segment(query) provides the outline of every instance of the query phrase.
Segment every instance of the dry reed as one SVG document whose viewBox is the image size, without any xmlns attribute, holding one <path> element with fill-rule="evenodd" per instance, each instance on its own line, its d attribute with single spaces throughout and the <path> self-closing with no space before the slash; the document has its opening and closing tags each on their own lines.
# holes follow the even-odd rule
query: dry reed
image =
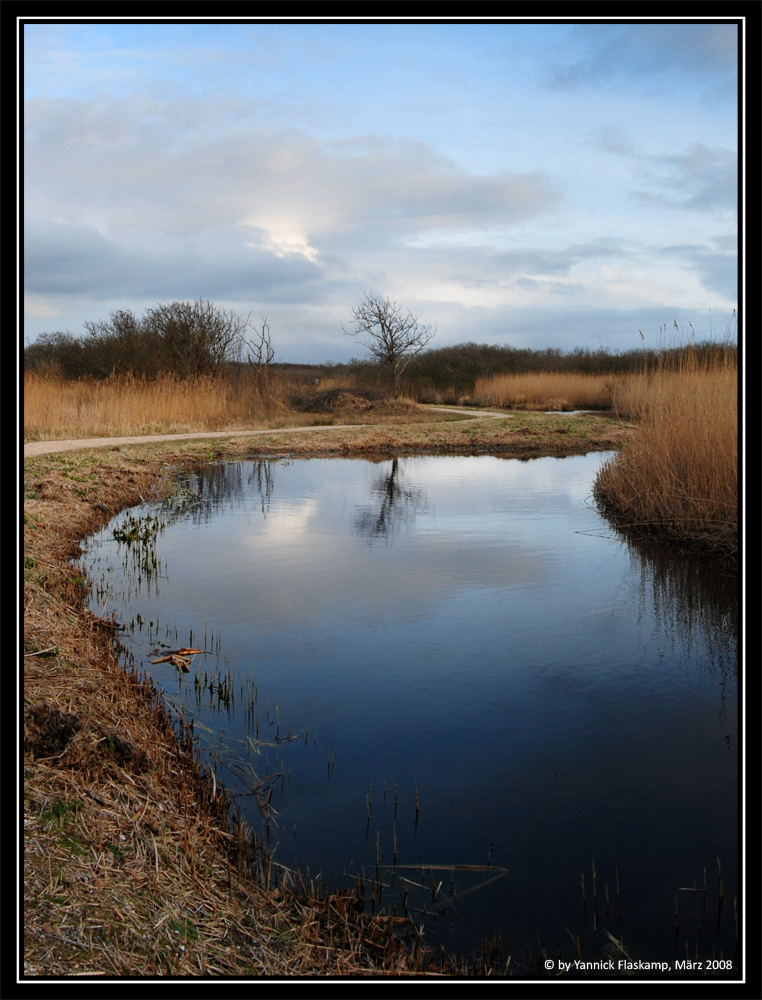
<svg viewBox="0 0 762 1000">
<path fill-rule="evenodd" d="M 708 364 L 703 364 L 688 347 L 673 364 L 647 374 L 627 377 L 618 384 L 614 402 L 616 409 L 638 421 L 638 429 L 618 455 L 603 464 L 595 485 L 595 495 L 603 509 L 613 514 L 620 524 L 640 535 L 666 539 L 686 548 L 734 559 L 737 553 L 738 451 L 737 372 L 733 355 L 720 353 Z"/>
<path fill-rule="evenodd" d="M 248 427 L 259 422 L 265 424 L 269 418 L 286 408 L 279 384 L 262 387 L 253 373 L 245 372 L 236 379 L 226 379 L 210 376 L 196 376 L 182 379 L 172 374 L 149 379 L 117 375 L 101 380 L 84 378 L 74 381 L 26 372 L 24 379 L 24 424 L 26 441 L 109 436 L 121 436 Z"/>
<path fill-rule="evenodd" d="M 272 373 L 264 381 L 254 372 L 245 370 L 225 377 L 201 376 L 181 378 L 169 374 L 150 379 L 116 375 L 102 380 L 91 379 L 67 380 L 56 376 L 24 373 L 24 441 L 34 441 L 136 436 L 140 435 L 264 429 L 279 426 L 367 422 L 406 423 L 425 422 L 432 419 L 411 400 L 401 399 L 392 401 L 355 389 L 336 379 L 321 379 L 318 387 L 284 373 Z"/>
<path fill-rule="evenodd" d="M 498 375 L 477 379 L 473 396 L 474 403 L 481 405 L 515 408 L 527 408 L 553 410 L 592 409 L 606 409 L 611 407 L 614 384 L 614 379 L 610 376 L 575 373 L 561 373 L 545 372 L 511 375 Z"/>
</svg>

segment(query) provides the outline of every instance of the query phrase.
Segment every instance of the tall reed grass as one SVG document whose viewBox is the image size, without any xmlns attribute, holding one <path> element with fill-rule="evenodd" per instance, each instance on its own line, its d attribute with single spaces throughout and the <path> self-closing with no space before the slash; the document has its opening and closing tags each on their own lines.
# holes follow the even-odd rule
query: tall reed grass
<svg viewBox="0 0 762 1000">
<path fill-rule="evenodd" d="M 610 375 L 594 375 L 579 373 L 563 373 L 545 372 L 537 373 L 496 375 L 477 379 L 472 399 L 476 405 L 515 408 L 529 407 L 534 409 L 557 410 L 590 409 L 606 409 L 612 406 L 615 378 Z"/>
<path fill-rule="evenodd" d="M 640 535 L 667 539 L 684 547 L 728 558 L 737 557 L 738 453 L 738 389 L 735 353 L 720 353 L 707 363 L 686 347 L 671 364 L 648 374 L 626 377 L 617 387 L 614 404 L 618 411 L 636 420 L 638 428 L 620 452 L 602 466 L 593 489 L 602 510 L 611 513 L 619 524 Z"/>
<path fill-rule="evenodd" d="M 26 441 L 164 433 L 176 433 L 201 430 L 233 429 L 263 422 L 287 408 L 280 385 L 262 386 L 253 373 L 246 372 L 233 379 L 204 376 L 182 378 L 166 374 L 152 379 L 116 376 L 101 380 L 85 378 L 74 381 L 31 373 L 24 374 L 24 435 Z"/>
</svg>

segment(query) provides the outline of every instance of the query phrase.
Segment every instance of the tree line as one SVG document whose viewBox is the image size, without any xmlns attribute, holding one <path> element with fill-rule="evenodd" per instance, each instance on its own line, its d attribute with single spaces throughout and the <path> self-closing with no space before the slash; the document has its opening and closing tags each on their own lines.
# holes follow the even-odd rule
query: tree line
<svg viewBox="0 0 762 1000">
<path fill-rule="evenodd" d="M 87 377 L 103 378 L 113 374 L 152 377 L 168 372 L 181 377 L 219 374 L 229 362 L 253 354 L 255 358 L 272 360 L 267 322 L 263 319 L 261 328 L 254 327 L 250 318 L 219 308 L 205 299 L 160 304 L 149 309 L 140 318 L 127 309 L 111 312 L 109 319 L 85 323 L 85 336 L 78 337 L 68 332 L 43 333 L 24 350 L 24 371 L 48 372 L 69 379 Z"/>
<path fill-rule="evenodd" d="M 113 311 L 108 319 L 85 323 L 85 336 L 78 337 L 68 332 L 43 333 L 24 350 L 24 371 L 55 374 L 67 379 L 86 377 L 103 378 L 113 374 L 152 378 L 167 372 L 181 377 L 222 374 L 249 362 L 264 386 L 275 358 L 266 318 L 257 326 L 250 318 L 220 308 L 205 299 L 159 304 L 138 317 L 128 310 Z M 735 359 L 736 345 L 730 342 L 705 341 L 666 347 L 611 351 L 605 348 L 564 351 L 556 348 L 534 349 L 470 342 L 438 348 L 427 348 L 435 329 L 420 323 L 412 313 L 404 313 L 396 302 L 366 292 L 363 303 L 352 312 L 353 326 L 344 333 L 361 337 L 369 359 L 321 366 L 323 373 L 376 385 L 388 381 L 396 396 L 403 376 L 405 384 L 421 389 L 473 391 L 477 378 L 495 375 L 547 372 L 569 372 L 593 374 L 623 374 L 654 370 L 689 348 L 698 364 L 711 364 L 720 352 Z"/>
<path fill-rule="evenodd" d="M 454 390 L 465 395 L 473 392 L 477 379 L 498 375 L 549 373 L 578 373 L 594 375 L 616 375 L 654 371 L 677 361 L 681 352 L 689 349 L 699 365 L 709 367 L 719 356 L 735 358 L 737 346 L 708 341 L 690 343 L 689 348 L 681 346 L 621 351 L 611 351 L 603 347 L 593 350 L 578 348 L 568 351 L 552 348 L 534 349 L 470 342 L 427 350 L 410 359 L 404 375 L 405 383 L 420 390 Z M 358 381 L 371 381 L 378 376 L 378 367 L 367 361 L 354 359 L 345 365 L 337 364 L 331 366 L 331 374 L 340 377 L 345 372 Z"/>
</svg>

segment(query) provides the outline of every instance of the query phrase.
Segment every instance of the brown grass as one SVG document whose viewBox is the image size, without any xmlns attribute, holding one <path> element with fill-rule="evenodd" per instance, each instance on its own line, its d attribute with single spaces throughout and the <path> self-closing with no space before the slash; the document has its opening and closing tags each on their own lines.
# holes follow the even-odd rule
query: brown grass
<svg viewBox="0 0 762 1000">
<path fill-rule="evenodd" d="M 544 373 L 509 375 L 499 375 L 477 379 L 472 401 L 477 405 L 511 408 L 526 408 L 550 410 L 607 409 L 612 406 L 614 380 L 611 376 L 548 372 Z"/>
<path fill-rule="evenodd" d="M 431 418 L 409 399 L 389 400 L 333 379 L 322 379 L 318 388 L 279 373 L 271 376 L 263 387 L 252 373 L 245 371 L 235 376 L 222 377 L 200 376 L 181 379 L 167 374 L 153 379 L 115 376 L 102 380 L 89 379 L 67 380 L 55 376 L 24 373 L 24 438 L 26 442 L 231 430 L 260 429 L 301 425 L 329 425 L 345 423 L 404 423 L 425 422 Z"/>
<path fill-rule="evenodd" d="M 24 423 L 26 440 L 40 440 L 152 434 L 258 426 L 267 426 L 269 420 L 289 409 L 279 384 L 274 381 L 268 392 L 263 391 L 252 374 L 246 372 L 236 381 L 206 375 L 182 379 L 171 375 L 158 376 L 155 380 L 116 375 L 104 380 L 84 379 L 69 381 L 60 378 L 29 373 L 24 374 Z"/>
<path fill-rule="evenodd" d="M 737 371 L 732 356 L 719 355 L 708 365 L 701 365 L 690 349 L 683 351 L 675 364 L 646 375 L 628 377 L 616 388 L 615 407 L 638 422 L 638 429 L 618 455 L 604 464 L 595 484 L 595 495 L 604 509 L 614 514 L 618 522 L 637 534 L 666 539 L 683 547 L 730 558 L 737 556 L 738 452 L 738 410 Z"/>
</svg>

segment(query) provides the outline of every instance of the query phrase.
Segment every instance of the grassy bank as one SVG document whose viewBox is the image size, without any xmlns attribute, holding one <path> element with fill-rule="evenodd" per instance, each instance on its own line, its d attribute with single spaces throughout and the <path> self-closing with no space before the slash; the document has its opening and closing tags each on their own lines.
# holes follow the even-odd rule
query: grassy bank
<svg viewBox="0 0 762 1000">
<path fill-rule="evenodd" d="M 620 389 L 618 405 L 637 422 L 638 430 L 615 457 L 604 464 L 595 483 L 595 496 L 603 510 L 631 533 L 668 541 L 687 549 L 730 559 L 738 557 L 738 399 L 735 357 L 715 358 L 708 366 L 687 348 L 674 363 L 650 374 L 627 379 Z"/>
<path fill-rule="evenodd" d="M 426 953 L 415 940 L 392 935 L 392 921 L 366 914 L 353 897 L 282 882 L 248 832 L 228 823 L 225 793 L 199 771 L 191 734 L 154 691 L 117 663 L 115 624 L 85 609 L 85 579 L 76 564 L 80 541 L 124 508 L 170 490 L 172 473 L 211 461 L 257 454 L 372 455 L 427 452 L 530 454 L 615 447 L 627 433 L 615 419 L 528 414 L 520 420 L 447 421 L 429 411 L 426 422 L 247 438 L 84 450 L 26 460 L 24 468 L 24 964 L 26 975 L 297 976 L 384 976 L 436 971 L 462 975 L 465 967 Z"/>
</svg>

